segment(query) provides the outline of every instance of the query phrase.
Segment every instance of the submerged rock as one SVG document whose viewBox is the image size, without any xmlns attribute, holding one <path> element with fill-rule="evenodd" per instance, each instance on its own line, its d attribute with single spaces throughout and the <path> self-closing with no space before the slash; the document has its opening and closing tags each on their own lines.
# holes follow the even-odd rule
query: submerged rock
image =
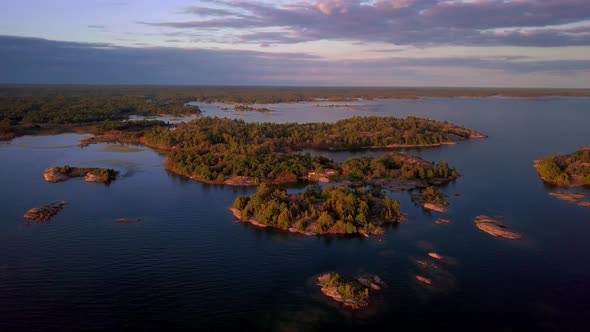
<svg viewBox="0 0 590 332">
<path fill-rule="evenodd" d="M 417 280 L 418 281 L 425 284 L 430 285 L 432 284 L 432 280 L 426 277 L 420 275 L 416 275 L 415 277 Z"/>
<path fill-rule="evenodd" d="M 443 256 L 439 254 L 434 252 L 430 252 L 429 254 L 428 252 L 428 256 L 429 256 L 435 259 L 439 260 L 443 260 L 444 258 Z"/>
<path fill-rule="evenodd" d="M 61 202 L 55 202 L 51 204 L 44 206 L 39 207 L 35 207 L 26 212 L 23 217 L 26 219 L 40 222 L 47 221 L 53 217 L 60 212 L 67 203 L 67 202 L 63 201 Z"/>
<path fill-rule="evenodd" d="M 585 198 L 587 196 L 584 194 L 580 193 L 566 192 L 562 191 L 559 191 L 555 192 L 551 192 L 548 194 L 558 199 L 571 203 L 576 203 Z"/>
<path fill-rule="evenodd" d="M 496 237 L 500 237 L 508 239 L 521 239 L 522 235 L 518 233 L 512 231 L 505 225 L 496 218 L 484 215 L 481 215 L 476 217 L 474 221 L 477 228 L 484 232 L 488 234 Z"/>
<path fill-rule="evenodd" d="M 144 220 L 140 218 L 134 219 L 123 218 L 119 218 L 114 220 L 113 221 L 113 222 L 118 223 L 124 224 L 137 223 L 142 221 Z"/>
<path fill-rule="evenodd" d="M 448 219 L 438 219 L 433 223 L 437 224 L 441 224 L 445 225 L 450 224 L 450 220 Z"/>
<path fill-rule="evenodd" d="M 366 275 L 368 276 L 362 276 L 357 278 L 356 280 L 360 282 L 362 284 L 372 289 L 377 291 L 381 290 L 384 283 L 383 282 L 378 276 Z"/>
</svg>

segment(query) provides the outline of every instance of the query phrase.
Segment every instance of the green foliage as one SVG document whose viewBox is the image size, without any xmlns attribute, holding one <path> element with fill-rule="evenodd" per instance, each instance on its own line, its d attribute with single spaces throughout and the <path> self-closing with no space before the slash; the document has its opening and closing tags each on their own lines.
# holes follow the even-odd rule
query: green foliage
<svg viewBox="0 0 590 332">
<path fill-rule="evenodd" d="M 436 187 L 430 186 L 426 188 L 420 193 L 416 195 L 412 195 L 412 199 L 415 203 L 422 204 L 429 203 L 438 204 L 446 206 L 449 204 L 446 199 L 447 195 L 440 191 Z"/>
<path fill-rule="evenodd" d="M 12 132 L 11 123 L 9 119 L 7 118 L 0 120 L 0 134 L 8 133 Z"/>
<path fill-rule="evenodd" d="M 354 189 L 332 186 L 321 189 L 317 186 L 311 186 L 302 193 L 290 196 L 285 190 L 262 184 L 258 189 L 256 193 L 249 197 L 240 196 L 234 202 L 233 207 L 241 211 L 243 218 L 253 217 L 257 221 L 266 225 L 281 229 L 295 228 L 304 231 L 309 231 L 320 234 L 352 234 L 362 232 L 370 234 L 381 234 L 382 230 L 379 226 L 386 222 L 395 222 L 399 220 L 400 214 L 400 208 L 399 203 L 386 196 L 380 191 L 376 190 Z M 311 229 L 306 228 L 311 225 Z"/>
<path fill-rule="evenodd" d="M 268 180 L 275 183 L 293 183 L 313 172 L 321 172 L 327 169 L 339 170 L 340 166 L 327 158 L 294 153 L 304 146 L 339 148 L 367 147 L 377 145 L 386 145 L 390 142 L 396 142 L 396 132 L 403 137 L 404 142 L 414 142 L 407 134 L 403 134 L 406 128 L 421 127 L 420 123 L 429 128 L 440 126 L 445 128 L 449 125 L 428 120 L 412 118 L 404 119 L 368 117 L 348 119 L 332 124 L 320 123 L 302 124 L 250 123 L 244 121 L 214 118 L 201 118 L 187 124 L 180 124 L 173 131 L 163 127 L 156 127 L 145 132 L 144 136 L 146 143 L 158 146 L 174 147 L 168 158 L 168 165 L 178 173 L 208 182 L 220 183 L 219 173 L 229 177 L 243 176 Z M 396 154 L 389 154 L 378 158 L 352 158 L 342 165 L 342 171 L 348 179 L 355 181 L 363 181 L 370 177 L 374 178 L 403 176 L 410 179 L 420 178 L 420 174 L 427 178 L 454 179 L 458 173 L 444 162 L 434 165 L 427 162 L 405 162 L 409 158 Z M 360 131 L 373 128 L 374 132 L 369 138 Z M 434 132 L 439 129 L 430 129 Z"/>
<path fill-rule="evenodd" d="M 339 274 L 335 273 L 330 273 L 322 277 L 323 282 L 322 289 L 335 289 L 337 293 L 341 296 L 344 301 L 350 303 L 354 303 L 358 307 L 362 307 L 367 305 L 369 298 L 369 289 L 365 286 L 357 282 L 352 281 L 348 282 L 342 278 Z"/>
<path fill-rule="evenodd" d="M 51 167 L 54 172 L 63 174 L 69 177 L 83 177 L 90 173 L 98 177 L 104 178 L 108 181 L 114 179 L 118 174 L 117 170 L 106 168 L 90 168 L 72 167 L 67 165 L 60 167 Z"/>
<path fill-rule="evenodd" d="M 186 105 L 190 100 L 239 103 L 260 102 L 282 102 L 348 96 L 371 95 L 377 91 L 367 90 L 354 92 L 327 89 L 307 90 L 303 93 L 295 92 L 300 90 L 274 90 L 268 98 L 268 91 L 255 89 L 209 88 L 120 87 L 116 88 L 52 88 L 0 89 L 0 130 L 10 130 L 10 124 L 73 124 L 92 123 L 96 125 L 96 132 L 110 134 L 106 141 L 123 141 L 171 150 L 167 160 L 168 167 L 176 172 L 205 182 L 220 183 L 237 176 L 249 177 L 254 182 L 293 183 L 313 172 L 320 173 L 327 169 L 339 169 L 339 165 L 327 158 L 295 153 L 305 147 L 337 149 L 351 149 L 377 147 L 393 147 L 401 145 L 428 145 L 448 142 L 455 137 L 470 137 L 471 131 L 453 124 L 414 117 L 403 118 L 385 117 L 358 117 L 331 123 L 282 124 L 272 123 L 247 123 L 243 121 L 205 117 L 172 128 L 160 121 L 124 121 L 130 114 L 199 113 L 198 108 Z M 445 164 L 433 165 L 429 164 L 415 165 L 401 162 L 395 158 L 379 157 L 375 158 L 354 158 L 343 165 L 346 176 L 353 181 L 363 181 L 372 178 L 396 177 L 428 179 L 437 178 L 450 179 L 456 177 L 456 171 Z M 238 105 L 238 109 L 257 109 L 250 106 Z M 108 132 L 121 132 L 119 136 Z"/>
<path fill-rule="evenodd" d="M 170 125 L 162 121 L 156 120 L 140 120 L 138 121 L 111 121 L 105 122 L 100 124 L 95 127 L 98 132 L 104 132 L 116 130 L 123 131 L 138 131 L 156 127 L 169 127 Z"/>
<path fill-rule="evenodd" d="M 98 123 L 108 121 L 117 121 L 127 119 L 130 114 L 158 115 L 163 114 L 199 114 L 201 109 L 185 104 L 193 98 L 146 91 L 130 91 L 126 88 L 122 87 L 111 89 L 100 88 L 56 87 L 46 88 L 12 88 L 0 89 L 0 121 L 8 120 L 11 124 L 69 124 Z"/>
<path fill-rule="evenodd" d="M 564 155 L 551 156 L 539 161 L 536 165 L 537 173 L 546 181 L 555 185 L 566 187 L 573 185 L 590 185 L 590 149 L 581 149 L 573 153 Z"/>
<path fill-rule="evenodd" d="M 389 153 L 378 157 L 364 157 L 348 159 L 342 166 L 342 172 L 346 180 L 357 181 L 363 181 L 367 179 L 392 178 L 402 177 L 406 179 L 413 179 L 430 180 L 435 179 L 454 180 L 458 175 L 456 169 L 450 167 L 444 160 L 435 165 L 415 157 L 394 153 Z"/>
<path fill-rule="evenodd" d="M 227 177 L 242 176 L 273 180 L 277 183 L 291 183 L 313 171 L 331 168 L 338 169 L 338 165 L 332 161 L 322 157 L 292 153 L 303 146 L 330 147 L 365 147 L 380 145 L 414 143 L 410 136 L 403 134 L 403 141 L 398 141 L 395 134 L 413 126 L 431 128 L 443 125 L 433 121 L 414 118 L 402 119 L 369 117 L 348 119 L 332 124 L 320 123 L 302 124 L 250 123 L 238 120 L 211 118 L 202 118 L 187 124 L 178 125 L 173 131 L 162 128 L 156 128 L 149 131 L 144 135 L 147 142 L 152 144 L 172 146 L 176 148 L 168 157 L 169 166 L 179 173 L 197 178 L 206 182 L 219 182 L 219 172 Z M 368 176 L 375 177 L 404 176 L 408 178 L 417 178 L 420 173 L 418 168 L 410 164 L 405 164 L 403 158 L 385 155 L 377 158 L 354 158 L 343 164 L 343 171 L 350 179 L 360 181 L 366 180 Z M 424 163 L 419 166 L 431 172 L 422 171 L 423 175 L 429 174 L 433 177 L 452 178 L 457 176 L 456 171 L 443 162 L 437 165 Z M 436 129 L 424 129 L 424 132 L 434 132 Z M 367 131 L 374 130 L 368 137 Z M 432 142 L 440 142 L 437 138 Z M 401 174 L 400 169 L 405 166 Z"/>
</svg>

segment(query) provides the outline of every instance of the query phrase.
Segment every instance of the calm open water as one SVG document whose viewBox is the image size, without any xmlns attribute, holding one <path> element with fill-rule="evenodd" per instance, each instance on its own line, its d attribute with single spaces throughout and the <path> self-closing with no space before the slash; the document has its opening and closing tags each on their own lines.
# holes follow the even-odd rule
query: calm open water
<svg viewBox="0 0 590 332">
<path fill-rule="evenodd" d="M 167 173 L 162 166 L 163 156 L 147 148 L 112 145 L 77 146 L 82 135 L 22 137 L 0 145 L 0 331 L 50 331 L 140 329 L 145 331 L 166 329 L 279 331 L 372 329 L 405 331 L 438 330 L 522 331 L 526 330 L 583 331 L 588 328 L 590 285 L 590 210 L 552 198 L 532 167 L 533 160 L 550 154 L 565 153 L 590 144 L 590 99 L 496 99 L 426 99 L 414 101 L 389 100 L 354 103 L 352 108 L 317 108 L 314 103 L 267 106 L 278 111 L 270 114 L 226 112 L 216 105 L 202 105 L 207 115 L 242 117 L 248 121 L 335 121 L 346 117 L 371 115 L 418 116 L 451 121 L 488 134 L 489 139 L 464 142 L 454 146 L 410 151 L 430 161 L 446 160 L 458 168 L 463 177 L 443 189 L 449 194 L 451 206 L 447 214 L 429 214 L 411 204 L 408 193 L 391 194 L 400 201 L 409 221 L 386 229 L 386 236 L 366 238 L 328 238 L 291 235 L 235 223 L 228 209 L 237 195 L 252 193 L 254 189 L 202 185 Z M 324 298 L 313 284 L 314 275 L 331 270 L 349 276 L 364 273 L 376 273 L 389 285 L 373 300 L 373 306 L 363 313 L 350 312 Z M 122 172 L 122 178 L 108 186 L 91 184 L 75 179 L 54 185 L 43 181 L 42 174 L 46 166 L 63 165 L 114 167 Z M 503 215 L 507 224 L 525 236 L 521 241 L 502 240 L 482 233 L 473 225 L 473 218 L 479 214 Z M 46 223 L 26 222 L 21 216 L 29 208 L 61 200 L 71 202 L 58 216 Z M 432 276 L 419 269 L 414 260 L 428 260 L 427 252 L 437 252 L 448 258 Z M 425 288 L 415 281 L 415 274 L 431 276 L 437 287 Z M 143 218 L 141 222 L 126 224 L 113 223 L 113 218 Z M 339 160 L 360 153 L 322 153 Z M 437 225 L 432 222 L 441 217 L 452 219 L 451 225 Z"/>
</svg>

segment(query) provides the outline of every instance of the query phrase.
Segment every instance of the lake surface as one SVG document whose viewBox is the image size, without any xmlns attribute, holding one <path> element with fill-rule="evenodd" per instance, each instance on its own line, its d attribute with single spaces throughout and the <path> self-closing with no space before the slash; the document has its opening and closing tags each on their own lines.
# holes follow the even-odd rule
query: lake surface
<svg viewBox="0 0 590 332">
<path fill-rule="evenodd" d="M 547 98 L 541 99 L 484 99 L 443 99 L 360 101 L 350 108 L 322 108 L 313 103 L 262 106 L 276 110 L 271 114 L 229 112 L 214 104 L 201 105 L 207 116 L 243 117 L 246 121 L 308 122 L 333 121 L 353 116 L 381 115 L 400 116 L 414 115 L 457 123 L 489 135 L 489 139 L 464 142 L 457 145 L 409 151 L 431 161 L 445 160 L 456 166 L 463 177 L 444 188 L 452 204 L 447 214 L 429 214 L 411 204 L 408 193 L 394 193 L 409 221 L 388 229 L 383 237 L 359 238 L 304 237 L 237 224 L 227 209 L 238 195 L 252 193 L 255 189 L 204 185 L 169 174 L 162 167 L 164 156 L 147 148 L 104 144 L 78 148 L 81 135 L 21 137 L 0 146 L 0 331 L 46 331 L 139 329 L 144 331 L 177 329 L 210 330 L 241 329 L 245 331 L 350 330 L 383 330 L 576 331 L 585 330 L 590 311 L 590 267 L 587 256 L 590 251 L 590 210 L 552 198 L 532 167 L 533 160 L 552 154 L 571 152 L 580 147 L 590 145 L 590 99 Z M 350 312 L 324 298 L 314 284 L 314 277 L 329 270 L 348 276 L 373 272 L 387 282 L 387 288 L 374 298 L 373 304 L 366 312 Z M 47 166 L 64 165 L 113 167 L 121 171 L 122 177 L 108 186 L 92 184 L 76 179 L 54 185 L 43 181 L 42 173 Z M 525 235 L 519 242 L 495 238 L 479 231 L 472 221 L 479 214 L 502 215 L 512 229 Z M 433 278 L 438 287 L 426 288 L 416 282 L 415 274 L 427 275 L 416 264 L 415 259 L 428 260 L 427 253 L 436 251 L 447 258 Z M 69 203 L 60 214 L 47 223 L 26 222 L 22 216 L 29 208 L 65 199 Z M 364 153 L 321 152 L 340 161 Z M 143 219 L 137 223 L 121 224 L 112 221 L 123 217 Z M 450 225 L 433 224 L 440 217 L 451 219 Z"/>
</svg>

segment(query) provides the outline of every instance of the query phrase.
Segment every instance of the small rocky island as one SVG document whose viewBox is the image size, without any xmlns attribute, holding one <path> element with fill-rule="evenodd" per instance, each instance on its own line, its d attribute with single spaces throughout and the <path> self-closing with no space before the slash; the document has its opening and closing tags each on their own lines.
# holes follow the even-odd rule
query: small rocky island
<svg viewBox="0 0 590 332">
<path fill-rule="evenodd" d="M 326 273 L 321 275 L 317 279 L 317 284 L 321 289 L 322 293 L 326 296 L 337 302 L 341 303 L 346 307 L 350 309 L 356 310 L 365 308 L 369 305 L 369 301 L 371 293 L 381 290 L 384 284 L 378 276 L 368 275 L 359 277 L 355 279 L 346 280 L 336 273 Z"/>
<path fill-rule="evenodd" d="M 586 186 L 590 186 L 590 147 L 584 147 L 570 154 L 559 155 L 547 157 L 541 160 L 535 160 L 534 166 L 543 181 L 550 184 L 561 187 Z"/>
<path fill-rule="evenodd" d="M 62 201 L 60 202 L 55 202 L 48 205 L 43 206 L 39 207 L 35 207 L 26 212 L 23 217 L 26 219 L 41 222 L 47 221 L 59 213 L 68 202 Z"/>
<path fill-rule="evenodd" d="M 419 194 L 412 195 L 412 201 L 416 204 L 423 207 L 426 210 L 439 212 L 443 213 L 447 211 L 447 207 L 449 204 L 446 199 L 447 196 L 434 187 L 433 186 L 429 186 Z"/>
<path fill-rule="evenodd" d="M 384 232 L 381 226 L 390 223 L 398 223 L 402 220 L 399 202 L 393 200 L 378 188 L 367 189 L 363 188 L 354 189 L 343 186 L 330 186 L 323 189 L 317 185 L 309 186 L 304 192 L 297 194 L 289 194 L 283 189 L 277 188 L 264 184 L 251 196 L 241 196 L 236 199 L 231 210 L 235 217 L 240 221 L 250 223 L 258 227 L 270 227 L 294 233 L 298 233 L 306 235 L 334 235 L 357 234 L 367 237 L 371 235 L 382 235 Z"/>
<path fill-rule="evenodd" d="M 271 109 L 263 107 L 261 108 L 245 105 L 235 105 L 233 109 L 238 112 L 260 112 L 262 113 L 275 112 Z"/>
<path fill-rule="evenodd" d="M 62 167 L 50 167 L 45 170 L 44 175 L 45 181 L 54 183 L 66 181 L 72 178 L 83 177 L 85 181 L 95 183 L 109 183 L 116 179 L 118 172 L 112 169 L 102 168 L 91 168 L 71 167 L 66 165 Z"/>
<path fill-rule="evenodd" d="M 500 237 L 508 239 L 521 239 L 522 235 L 518 233 L 512 231 L 503 223 L 498 219 L 502 219 L 499 217 L 494 218 L 494 217 L 483 215 L 481 215 L 476 217 L 474 221 L 477 228 L 486 233 L 495 237 Z"/>
</svg>

